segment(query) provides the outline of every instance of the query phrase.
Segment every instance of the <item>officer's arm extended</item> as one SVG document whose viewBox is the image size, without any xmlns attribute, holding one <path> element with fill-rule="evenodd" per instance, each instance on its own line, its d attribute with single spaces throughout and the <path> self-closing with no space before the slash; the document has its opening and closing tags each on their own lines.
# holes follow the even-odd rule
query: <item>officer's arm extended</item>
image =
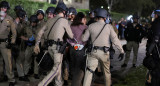
<svg viewBox="0 0 160 86">
<path fill-rule="evenodd" d="M 17 35 L 15 23 L 14 24 L 13 19 L 9 19 L 11 20 L 9 21 L 11 26 L 12 38 L 11 43 L 15 43 L 16 37 Z"/>
<path fill-rule="evenodd" d="M 120 52 L 120 53 L 124 53 L 124 51 L 120 42 L 117 36 L 117 35 L 114 30 L 112 26 L 108 26 L 111 28 L 109 28 L 110 30 L 110 35 L 112 43 L 117 47 Z"/>
<path fill-rule="evenodd" d="M 39 32 L 38 32 L 36 40 L 36 45 L 40 45 L 39 44 L 41 40 L 42 34 L 43 36 L 45 29 L 46 31 L 46 23 Z"/>
<path fill-rule="evenodd" d="M 65 24 L 64 22 L 65 26 L 64 26 L 68 35 L 71 39 L 73 39 L 73 35 L 72 31 L 68 22 L 69 21 L 65 19 Z"/>
</svg>

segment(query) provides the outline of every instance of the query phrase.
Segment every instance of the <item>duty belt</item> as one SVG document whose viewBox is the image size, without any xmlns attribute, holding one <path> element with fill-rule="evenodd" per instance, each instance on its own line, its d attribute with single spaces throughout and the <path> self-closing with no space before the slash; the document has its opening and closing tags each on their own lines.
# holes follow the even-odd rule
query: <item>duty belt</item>
<svg viewBox="0 0 160 86">
<path fill-rule="evenodd" d="M 102 50 L 105 48 L 103 47 L 94 46 L 94 49 L 98 50 L 96 49 Z"/>
<path fill-rule="evenodd" d="M 52 46 L 54 44 L 59 45 L 63 45 L 63 43 L 64 42 L 60 41 L 48 40 L 46 42 L 45 40 L 45 45 L 50 46 Z"/>
<path fill-rule="evenodd" d="M 104 47 L 94 46 L 93 50 L 94 49 L 95 50 L 99 49 L 97 50 L 101 50 L 105 52 L 106 54 L 108 52 L 110 48 L 105 46 Z"/>
<path fill-rule="evenodd" d="M 7 42 L 7 38 L 5 39 L 0 39 L 0 42 Z"/>
</svg>

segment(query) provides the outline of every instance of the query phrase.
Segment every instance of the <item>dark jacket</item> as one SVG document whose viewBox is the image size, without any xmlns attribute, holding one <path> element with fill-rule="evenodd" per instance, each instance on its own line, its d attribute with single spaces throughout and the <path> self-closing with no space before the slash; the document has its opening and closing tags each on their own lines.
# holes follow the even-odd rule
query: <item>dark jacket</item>
<svg viewBox="0 0 160 86">
<path fill-rule="evenodd" d="M 155 66 L 154 69 L 152 69 L 151 73 L 150 73 L 152 77 L 151 81 L 151 83 L 152 81 L 151 86 L 160 86 L 160 81 L 159 83 L 160 79 L 160 72 L 159 74 L 160 70 L 160 59 L 159 55 L 160 45 L 160 18 L 156 18 L 154 22 L 152 22 L 152 26 L 150 30 L 150 33 L 148 37 L 147 45 L 146 48 L 147 46 L 146 53 L 147 51 L 146 56 L 147 57 L 148 55 L 150 59 L 151 58 L 153 59 L 152 64 L 156 65 Z M 150 62 L 147 64 L 151 64 L 151 60 Z"/>
<path fill-rule="evenodd" d="M 90 19 L 86 25 L 88 26 L 93 23 L 96 22 L 94 18 L 90 18 Z"/>
<path fill-rule="evenodd" d="M 147 53 L 153 53 L 155 49 L 155 52 L 156 51 L 154 54 L 156 54 L 157 51 L 157 49 L 154 48 L 156 48 L 157 45 L 158 49 L 159 49 L 160 49 L 160 18 L 157 18 L 157 20 L 156 18 L 154 22 L 152 22 L 152 26 L 150 32 L 150 36 L 148 37 L 147 46 L 148 44 L 147 49 Z"/>
<path fill-rule="evenodd" d="M 142 39 L 144 36 L 144 32 L 141 25 L 139 24 L 137 24 L 134 28 L 133 23 L 129 23 L 128 22 L 127 27 L 124 32 L 125 39 L 128 41 L 134 41 L 140 43 Z"/>
</svg>

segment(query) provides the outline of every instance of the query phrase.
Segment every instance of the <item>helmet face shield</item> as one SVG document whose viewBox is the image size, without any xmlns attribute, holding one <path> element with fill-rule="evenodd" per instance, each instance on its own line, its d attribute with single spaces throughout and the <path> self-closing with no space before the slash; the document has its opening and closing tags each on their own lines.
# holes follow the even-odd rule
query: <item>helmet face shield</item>
<svg viewBox="0 0 160 86">
<path fill-rule="evenodd" d="M 155 12 L 153 11 L 151 15 L 152 18 L 156 17 L 155 16 Z"/>
<path fill-rule="evenodd" d="M 157 13 L 159 17 L 160 15 L 160 10 L 154 10 L 151 15 L 152 18 L 155 18 L 155 16 Z"/>
</svg>

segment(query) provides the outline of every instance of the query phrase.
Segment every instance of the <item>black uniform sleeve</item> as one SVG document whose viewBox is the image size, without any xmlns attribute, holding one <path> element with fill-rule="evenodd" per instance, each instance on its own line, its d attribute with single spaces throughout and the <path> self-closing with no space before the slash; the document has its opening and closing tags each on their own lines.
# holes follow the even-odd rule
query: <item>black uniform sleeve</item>
<svg viewBox="0 0 160 86">
<path fill-rule="evenodd" d="M 151 54 L 156 45 L 160 42 L 159 38 L 160 40 L 160 31 L 159 27 L 160 29 L 160 24 L 157 24 L 154 29 L 153 34 L 153 38 L 150 45 L 148 50 L 147 53 L 150 54 Z"/>
</svg>

